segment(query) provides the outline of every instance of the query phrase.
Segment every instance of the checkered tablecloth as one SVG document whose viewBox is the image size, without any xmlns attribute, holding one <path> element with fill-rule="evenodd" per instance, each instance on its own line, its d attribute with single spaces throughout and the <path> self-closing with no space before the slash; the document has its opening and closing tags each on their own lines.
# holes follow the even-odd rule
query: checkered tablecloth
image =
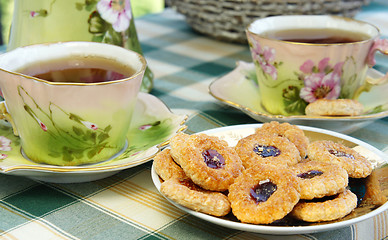
<svg viewBox="0 0 388 240">
<path fill-rule="evenodd" d="M 150 174 L 151 162 L 119 172 L 111 177 L 92 182 L 72 184 L 57 184 L 34 181 L 26 178 L 0 174 L 0 239 L 285 239 L 285 237 L 238 231 L 211 224 L 183 212 L 174 207 L 161 196 L 153 185 Z M 237 124 L 256 123 L 256 121 L 239 111 L 219 102 L 209 95 L 208 86 L 215 79 L 231 71 L 238 60 L 251 61 L 250 53 L 247 46 L 216 41 L 196 33 L 186 24 L 183 17 L 172 10 L 167 10 L 160 14 L 150 15 L 137 19 L 135 23 L 144 54 L 150 67 L 155 74 L 154 87 L 151 93 L 161 99 L 176 113 L 183 113 L 189 116 L 187 123 L 187 133 L 194 133 L 213 128 Z M 382 240 L 388 238 L 388 211 L 357 224 L 337 230 L 311 234 L 287 236 L 287 239 L 357 239 L 361 240 L 368 239 Z M 364 141 L 381 150 L 388 152 L 388 117 L 377 121 L 349 135 Z M 367 6 L 357 18 L 374 21 L 382 30 L 383 36 L 388 36 L 388 6 L 381 1 Z M 388 59 L 381 57 L 378 61 L 378 70 L 388 71 Z"/>
</svg>

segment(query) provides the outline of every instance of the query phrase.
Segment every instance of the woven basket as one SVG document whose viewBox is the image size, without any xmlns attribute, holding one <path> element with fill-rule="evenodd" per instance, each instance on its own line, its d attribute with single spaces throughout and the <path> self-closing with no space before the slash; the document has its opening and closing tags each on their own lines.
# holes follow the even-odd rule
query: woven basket
<svg viewBox="0 0 388 240">
<path fill-rule="evenodd" d="M 175 9 L 180 13 L 185 15 L 187 23 L 195 30 L 201 33 L 223 41 L 246 43 L 245 28 L 255 19 L 278 15 L 338 15 L 348 17 L 353 17 L 360 9 L 364 5 L 368 4 L 371 0 L 166 0 L 167 5 Z"/>
</svg>

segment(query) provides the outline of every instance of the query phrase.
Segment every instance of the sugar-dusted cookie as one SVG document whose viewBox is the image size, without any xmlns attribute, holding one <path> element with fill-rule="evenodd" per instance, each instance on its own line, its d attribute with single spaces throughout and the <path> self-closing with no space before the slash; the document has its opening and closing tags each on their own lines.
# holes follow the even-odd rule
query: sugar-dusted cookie
<svg viewBox="0 0 388 240">
<path fill-rule="evenodd" d="M 153 165 L 157 174 L 165 181 L 171 178 L 187 178 L 187 176 L 179 165 L 178 166 L 172 157 L 171 158 L 170 152 L 171 150 L 166 148 L 157 154 L 154 158 Z"/>
<path fill-rule="evenodd" d="M 287 167 L 294 164 L 298 163 L 301 159 L 299 152 L 295 145 L 286 138 L 278 136 L 271 134 L 259 133 L 255 133 L 239 140 L 235 147 L 235 149 L 241 160 L 245 168 L 249 168 L 249 167 L 257 162 L 264 164 L 273 164 L 282 167 Z"/>
<path fill-rule="evenodd" d="M 233 213 L 241 222 L 257 224 L 268 224 L 280 219 L 287 215 L 299 201 L 299 182 L 296 176 L 288 170 L 284 168 L 279 168 L 273 165 L 268 165 L 256 163 L 251 167 L 243 172 L 230 187 L 228 197 L 231 203 L 232 211 Z"/>
<path fill-rule="evenodd" d="M 199 134 L 189 135 L 181 133 L 179 134 L 170 141 L 171 151 L 172 156 L 177 160 L 186 174 L 194 183 L 207 190 L 220 191 L 225 191 L 233 183 L 235 178 L 240 175 L 244 168 L 239 157 L 233 148 L 229 147 L 226 141 L 222 140 L 217 137 L 204 134 Z"/>
<path fill-rule="evenodd" d="M 357 196 L 349 190 L 346 190 L 336 195 L 331 197 L 326 197 L 322 199 L 314 199 L 311 201 L 305 201 L 301 200 L 294 208 L 290 215 L 291 216 L 297 219 L 309 222 L 314 222 L 329 221 L 338 219 L 343 217 L 347 215 L 356 208 L 357 204 Z"/>
<path fill-rule="evenodd" d="M 363 105 L 359 102 L 355 100 L 349 99 L 337 99 L 333 100 L 323 99 L 319 99 L 312 103 L 308 104 L 305 110 L 306 115 L 317 116 L 355 116 L 363 114 L 364 109 Z"/>
<path fill-rule="evenodd" d="M 308 147 L 308 155 L 311 160 L 329 162 L 337 164 L 348 172 L 349 177 L 356 178 L 364 178 L 371 174 L 373 169 L 371 163 L 364 157 L 360 154 L 354 150 L 341 144 L 326 140 L 319 140 L 311 143 Z"/>
<path fill-rule="evenodd" d="M 268 123 L 264 123 L 260 128 L 256 129 L 256 133 L 269 133 L 277 135 L 283 137 L 287 138 L 290 141 L 295 144 L 295 145 L 299 151 L 302 158 L 305 158 L 307 154 L 307 147 L 309 143 L 309 140 L 305 135 L 302 129 L 295 125 L 292 125 L 288 123 L 280 123 L 276 121 L 272 121 Z"/>
<path fill-rule="evenodd" d="M 193 210 L 204 213 L 216 216 L 223 216 L 229 213 L 231 209 L 230 207 L 230 203 L 226 195 L 219 192 L 214 192 L 205 190 L 194 184 L 191 180 L 187 179 L 171 178 L 161 184 L 160 191 L 168 198 L 176 202 L 181 205 Z"/>
<path fill-rule="evenodd" d="M 342 168 L 335 164 L 327 162 L 310 161 L 299 163 L 289 168 L 300 180 L 300 199 L 307 199 L 320 198 L 326 196 L 334 195 L 340 192 L 343 192 L 348 185 L 348 175 L 346 170 Z"/>
</svg>

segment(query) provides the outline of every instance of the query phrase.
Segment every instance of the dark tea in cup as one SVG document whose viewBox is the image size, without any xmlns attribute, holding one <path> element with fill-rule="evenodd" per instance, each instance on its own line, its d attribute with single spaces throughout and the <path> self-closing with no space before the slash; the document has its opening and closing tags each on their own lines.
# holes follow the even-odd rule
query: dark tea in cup
<svg viewBox="0 0 388 240">
<path fill-rule="evenodd" d="M 363 41 L 367 40 L 371 37 L 364 33 L 360 32 L 348 31 L 340 29 L 328 28 L 326 29 L 302 28 L 298 29 L 289 29 L 273 31 L 269 31 L 262 34 L 264 37 L 286 41 L 303 43 L 320 44 L 331 44 L 350 43 Z"/>
<path fill-rule="evenodd" d="M 40 62 L 34 63 L 16 71 L 17 72 L 51 82 L 83 83 L 93 83 L 113 81 L 127 78 L 133 75 L 135 71 L 133 68 L 126 66 L 119 62 L 111 59 L 90 57 L 72 56 L 72 57 L 53 60 L 45 62 Z"/>
</svg>

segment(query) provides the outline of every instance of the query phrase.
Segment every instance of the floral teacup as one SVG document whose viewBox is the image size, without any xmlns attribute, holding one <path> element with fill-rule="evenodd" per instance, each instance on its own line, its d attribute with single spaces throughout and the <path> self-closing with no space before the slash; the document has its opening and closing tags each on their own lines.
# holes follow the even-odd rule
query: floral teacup
<svg viewBox="0 0 388 240">
<path fill-rule="evenodd" d="M 5 102 L 0 103 L 0 116 L 12 123 L 15 134 L 19 135 L 23 154 L 32 161 L 55 165 L 78 165 L 99 162 L 110 158 L 126 148 L 127 142 L 126 138 L 146 65 L 145 59 L 139 54 L 131 50 L 108 44 L 89 42 L 68 42 L 60 43 L 33 45 L 22 47 L 0 55 L 0 86 Z M 117 72 L 117 68 L 124 69 L 131 72 Z M 108 70 L 106 63 L 111 64 Z M 48 71 L 51 78 L 46 77 Z"/>
<path fill-rule="evenodd" d="M 343 98 L 356 100 L 361 92 L 370 88 L 371 84 L 378 84 L 387 80 L 388 75 L 373 82 L 366 82 L 366 75 L 367 69 L 375 64 L 374 57 L 376 49 L 388 55 L 388 40 L 379 39 L 379 29 L 367 23 L 347 18 L 328 16 L 276 16 L 257 20 L 248 26 L 246 31 L 253 60 L 255 65 L 262 102 L 257 104 L 262 104 L 268 112 L 277 115 L 303 115 L 306 105 L 320 98 L 332 99 Z M 290 33 L 296 35 L 310 32 L 314 36 L 326 31 L 329 29 L 336 34 L 343 32 L 359 35 L 359 39 L 347 40 L 339 40 L 335 42 L 310 41 L 279 38 L 276 34 L 277 32 Z"/>
<path fill-rule="evenodd" d="M 137 52 L 142 54 L 142 49 L 139 42 L 132 12 L 130 0 L 23 0 L 14 0 L 14 6 L 13 17 L 7 50 L 12 50 L 18 47 L 35 44 L 71 41 L 86 41 L 101 42 L 120 46 Z M 148 92 L 152 89 L 153 81 L 153 73 L 147 66 L 141 86 L 142 91 Z"/>
</svg>

